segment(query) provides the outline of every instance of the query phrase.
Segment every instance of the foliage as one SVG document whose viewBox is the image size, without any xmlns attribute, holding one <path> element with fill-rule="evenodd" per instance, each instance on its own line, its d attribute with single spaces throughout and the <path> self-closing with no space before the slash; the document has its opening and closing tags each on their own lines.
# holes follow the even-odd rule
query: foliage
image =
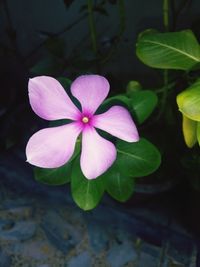
<svg viewBox="0 0 200 267">
<path fill-rule="evenodd" d="M 94 180 L 88 180 L 83 174 L 80 168 L 79 158 L 80 152 L 80 140 L 77 141 L 75 152 L 70 162 L 59 168 L 51 169 L 35 168 L 35 177 L 37 181 L 51 185 L 60 185 L 71 182 L 71 186 L 72 196 L 77 205 L 84 210 L 90 210 L 97 206 L 105 191 L 115 199 L 121 202 L 123 202 L 130 198 L 134 190 L 135 179 L 139 177 L 147 176 L 156 170 L 159 166 L 161 162 L 161 157 L 157 148 L 150 142 L 144 138 L 140 138 L 140 141 L 135 143 L 126 143 L 128 142 L 118 140 L 115 144 L 117 149 L 117 159 L 108 171 Z M 108 98 L 103 105 L 103 109 L 108 109 L 113 102 L 121 103 L 127 106 L 138 121 L 138 123 L 143 123 L 151 114 L 156 105 L 157 101 L 156 95 L 150 91 L 141 89 L 140 91 L 136 91 L 131 94 L 126 94 Z M 71 81 L 63 77 L 60 77 L 59 79 L 67 90 Z M 67 121 L 59 120 L 61 121 L 52 122 L 51 126 L 63 125 Z M 150 101 L 146 101 L 148 97 Z"/>
<path fill-rule="evenodd" d="M 139 34 L 136 46 L 136 54 L 141 61 L 149 67 L 163 71 L 163 86 L 157 89 L 151 90 L 149 88 L 143 89 L 141 84 L 137 81 L 131 80 L 127 85 L 126 92 L 112 96 L 105 101 L 99 111 L 104 111 L 114 104 L 125 106 L 130 112 L 137 124 L 143 127 L 147 124 L 155 123 L 159 127 L 161 121 L 165 120 L 166 127 L 177 124 L 175 120 L 179 120 L 177 109 L 182 113 L 182 129 L 185 142 L 189 148 L 195 147 L 196 142 L 200 144 L 200 81 L 191 75 L 200 69 L 200 46 L 194 34 L 191 30 L 169 31 L 168 18 L 169 14 L 165 12 L 163 15 L 164 19 L 165 32 L 160 32 L 154 29 L 146 30 Z M 79 164 L 79 156 L 80 150 L 67 165 L 58 170 L 48 170 L 36 171 L 36 179 L 42 182 L 53 184 L 62 184 L 71 181 L 71 188 L 73 199 L 79 207 L 85 210 L 89 210 L 95 208 L 100 201 L 105 191 L 117 201 L 124 202 L 130 198 L 134 191 L 134 185 L 137 178 L 147 176 L 157 170 L 161 162 L 161 156 L 158 148 L 145 138 L 142 137 L 139 142 L 133 143 L 112 140 L 115 144 L 117 148 L 117 159 L 111 168 L 101 176 L 94 180 L 87 180 L 82 173 Z M 94 19 L 94 12 L 98 12 L 103 15 L 108 15 L 105 6 L 106 1 L 102 1 L 99 5 L 93 6 L 92 1 L 88 1 L 88 5 L 83 5 L 79 12 L 88 12 L 92 48 L 94 57 L 89 61 L 83 63 L 84 67 L 90 68 L 91 64 L 98 64 L 104 62 L 111 55 L 102 55 L 99 50 L 97 36 Z M 53 68 L 56 59 L 60 56 L 54 49 L 58 46 L 50 44 L 48 47 L 53 51 L 54 57 L 49 62 L 42 62 L 37 66 L 37 70 L 44 72 L 41 68 L 47 63 L 52 65 L 45 70 L 56 73 Z M 124 23 L 123 6 L 122 1 L 119 1 L 121 29 L 117 40 L 123 32 Z M 169 101 L 175 95 L 178 107 L 175 112 Z M 68 91 L 70 82 L 67 78 L 59 78 Z M 70 178 L 62 175 L 62 170 L 66 168 L 71 172 Z M 182 90 L 179 89 L 177 83 L 180 79 L 184 81 L 184 85 Z M 164 1 L 165 9 L 169 13 L 168 6 L 168 1 Z M 64 3 L 68 6 L 68 0 Z M 195 181 L 195 185 L 199 184 Z M 62 51 L 61 46 L 59 51 Z M 55 179 L 52 179 L 54 174 Z M 78 64 L 80 67 L 80 60 Z"/>
<path fill-rule="evenodd" d="M 137 46 L 136 52 L 141 61 L 151 67 L 162 69 L 189 70 L 193 68 L 199 63 L 200 59 L 200 47 L 192 31 L 188 30 L 184 30 L 186 31 L 175 32 L 159 33 L 155 31 L 146 31 L 140 34 L 138 41 Z"/>
<path fill-rule="evenodd" d="M 173 109 L 172 102 L 170 104 L 170 99 L 176 98 L 177 105 L 179 110 L 182 114 L 182 130 L 185 143 L 188 148 L 193 148 L 192 150 L 187 152 L 187 156 L 191 158 L 190 163 L 184 160 L 185 154 L 179 156 L 184 168 L 190 177 L 190 182 L 194 188 L 199 190 L 199 180 L 198 175 L 193 175 L 191 178 L 191 174 L 188 170 L 192 171 L 198 168 L 199 163 L 196 159 L 198 158 L 199 152 L 196 148 L 197 142 L 200 146 L 200 82 L 199 78 L 200 60 L 200 46 L 194 34 L 191 30 L 185 30 L 169 32 L 168 17 L 165 24 L 166 28 L 166 32 L 159 32 L 155 30 L 146 30 L 139 35 L 136 47 L 136 53 L 139 59 L 145 64 L 150 67 L 163 70 L 164 86 L 158 91 L 161 95 L 159 103 L 161 111 L 159 115 L 168 119 L 164 122 L 169 125 L 169 121 L 175 126 L 179 125 L 179 118 Z M 169 117 L 169 109 L 173 114 L 173 119 Z M 180 80 L 182 80 L 183 84 L 180 89 Z M 169 1 L 163 1 L 166 3 Z M 193 160 L 193 166 L 191 163 Z M 182 72 L 177 72 L 179 70 Z"/>
</svg>

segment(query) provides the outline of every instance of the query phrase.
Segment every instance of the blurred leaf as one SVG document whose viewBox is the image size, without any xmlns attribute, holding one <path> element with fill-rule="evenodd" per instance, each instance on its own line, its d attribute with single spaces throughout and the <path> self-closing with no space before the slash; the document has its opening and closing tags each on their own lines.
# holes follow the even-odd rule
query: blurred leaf
<svg viewBox="0 0 200 267">
<path fill-rule="evenodd" d="M 109 3 L 115 5 L 113 4 L 117 4 L 117 0 L 107 0 Z"/>
<path fill-rule="evenodd" d="M 36 167 L 34 170 L 35 175 L 35 179 L 39 182 L 50 185 L 62 185 L 68 183 L 70 180 L 72 166 L 71 163 L 68 163 L 58 168 L 47 169 L 45 168 L 40 168 Z"/>
<path fill-rule="evenodd" d="M 79 10 L 80 13 L 86 11 L 87 11 L 88 8 L 86 4 L 85 4 L 81 5 L 81 6 Z"/>
<path fill-rule="evenodd" d="M 55 76 L 61 72 L 64 66 L 64 62 L 61 60 L 52 56 L 50 56 L 46 58 L 41 60 L 34 65 L 30 70 L 34 75 L 46 75 Z"/>
<path fill-rule="evenodd" d="M 199 121 L 200 121 L 200 80 L 197 80 L 195 83 L 185 90 L 179 94 L 178 94 L 177 98 L 177 102 L 179 109 L 184 115 L 192 120 Z"/>
<path fill-rule="evenodd" d="M 135 177 L 139 177 L 146 176 L 154 172 L 159 166 L 161 162 L 161 157 L 160 153 L 156 147 L 151 143 L 145 139 L 143 138 L 139 138 L 141 139 L 137 142 L 133 143 L 123 142 L 125 141 L 118 140 L 117 145 L 118 156 L 116 162 L 116 166 L 119 168 L 120 172 L 126 176 Z"/>
<path fill-rule="evenodd" d="M 132 92 L 131 97 L 131 102 L 132 112 L 135 117 L 136 117 L 139 124 L 143 123 L 151 114 L 155 108 L 157 104 L 158 100 L 157 96 L 153 91 L 147 90 L 140 90 L 142 91 Z"/>
<path fill-rule="evenodd" d="M 80 168 L 80 160 L 79 158 L 74 162 L 73 167 L 71 179 L 71 186 L 72 196 L 75 202 L 81 209 L 86 210 L 90 210 L 96 207 L 100 201 L 103 195 L 104 191 L 104 189 L 103 180 L 99 178 L 95 179 L 89 180 L 85 178 Z"/>
<path fill-rule="evenodd" d="M 80 71 L 85 73 L 89 71 L 88 70 L 92 69 L 95 65 L 96 63 L 96 59 L 92 59 L 90 60 L 89 58 L 89 60 L 81 58 L 81 57 L 77 58 L 74 58 L 71 63 L 72 67 Z"/>
<path fill-rule="evenodd" d="M 190 148 L 191 148 L 196 144 L 197 140 L 197 122 L 190 119 L 183 115 L 183 119 L 182 126 L 184 138 L 186 145 Z"/>
<path fill-rule="evenodd" d="M 200 47 L 192 31 L 188 30 L 184 31 L 165 33 L 155 33 L 147 32 L 140 35 L 137 43 L 136 50 L 137 55 L 141 61 L 151 67 L 163 69 L 173 69 L 188 70 L 194 67 L 198 63 L 200 62 Z"/>
<path fill-rule="evenodd" d="M 191 179 L 189 181 L 192 186 L 194 189 L 195 190 L 199 191 L 198 194 L 200 191 L 200 180 L 198 174 L 197 176 L 195 172 L 195 175 L 192 175 Z M 192 171 L 193 173 L 193 170 Z"/>
<path fill-rule="evenodd" d="M 59 77 L 57 78 L 56 78 L 61 84 L 64 88 L 66 91 L 67 93 L 70 89 L 70 88 L 72 81 L 69 79 L 65 77 Z"/>
<path fill-rule="evenodd" d="M 63 0 L 64 4 L 65 4 L 66 8 L 69 8 L 73 2 L 75 0 Z"/>
<path fill-rule="evenodd" d="M 129 81 L 128 85 L 127 83 L 126 92 L 129 97 L 133 96 L 132 95 L 132 93 L 133 93 L 142 89 L 142 88 L 141 84 L 137 81 L 131 80 L 133 81 Z"/>
<path fill-rule="evenodd" d="M 94 6 L 93 10 L 98 13 L 102 15 L 107 16 L 109 15 L 107 11 L 104 7 L 100 6 Z"/>
<path fill-rule="evenodd" d="M 121 202 L 125 202 L 126 201 L 130 198 L 134 191 L 134 179 L 131 178 L 124 175 L 118 170 L 114 168 L 111 167 L 102 177 L 104 180 L 106 191 L 115 199 Z"/>
<path fill-rule="evenodd" d="M 48 51 L 53 55 L 57 57 L 60 57 L 61 58 L 65 56 L 65 43 L 64 39 L 63 39 L 56 37 L 51 37 L 46 40 L 45 45 Z"/>
<path fill-rule="evenodd" d="M 197 137 L 198 143 L 200 146 L 200 122 L 197 122 Z"/>
<path fill-rule="evenodd" d="M 105 16 L 108 16 L 108 12 L 107 11 L 103 6 L 102 4 L 94 6 L 93 7 L 93 11 Z M 81 6 L 79 10 L 79 12 L 83 12 L 86 11 L 87 13 L 88 9 L 88 6 L 85 4 Z"/>
</svg>

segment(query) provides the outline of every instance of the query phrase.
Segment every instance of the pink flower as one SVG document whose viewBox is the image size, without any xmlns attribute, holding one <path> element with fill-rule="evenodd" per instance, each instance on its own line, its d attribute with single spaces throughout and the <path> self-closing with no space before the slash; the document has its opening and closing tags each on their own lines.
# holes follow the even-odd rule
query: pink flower
<svg viewBox="0 0 200 267">
<path fill-rule="evenodd" d="M 66 93 L 64 89 L 56 79 L 46 76 L 40 76 L 29 80 L 29 98 L 32 109 L 40 117 L 47 120 L 69 119 L 73 122 L 62 126 L 43 129 L 35 133 L 29 140 L 26 149 L 27 161 L 33 165 L 44 168 L 54 168 L 62 166 L 70 159 L 73 154 L 78 136 L 82 133 L 82 148 L 80 162 L 82 171 L 86 178 L 93 179 L 104 173 L 115 161 L 117 152 L 113 143 L 101 137 L 95 128 L 105 131 L 112 135 L 128 142 L 136 142 L 139 138 L 137 129 L 129 113 L 124 107 L 118 106 L 113 106 L 103 114 L 95 115 L 97 109 L 107 96 L 109 91 L 109 83 L 104 77 L 97 75 L 84 75 L 79 77 L 72 83 L 71 88 L 72 95 L 79 100 L 82 108 L 82 112 L 77 108 Z"/>
</svg>

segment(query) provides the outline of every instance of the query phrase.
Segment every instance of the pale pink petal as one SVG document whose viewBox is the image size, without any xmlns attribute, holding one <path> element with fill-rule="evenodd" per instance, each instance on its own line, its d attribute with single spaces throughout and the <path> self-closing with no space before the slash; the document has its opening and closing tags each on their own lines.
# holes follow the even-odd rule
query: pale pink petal
<svg viewBox="0 0 200 267">
<path fill-rule="evenodd" d="M 72 83 L 71 87 L 71 91 L 74 96 L 78 99 L 81 104 L 83 113 L 84 112 L 94 114 L 97 109 L 107 96 L 109 91 L 109 86 L 110 88 L 108 81 L 104 77 L 97 75 L 84 75 L 79 77 Z"/>
<path fill-rule="evenodd" d="M 105 131 L 116 137 L 117 137 L 128 142 L 135 142 L 139 140 L 139 137 L 137 129 L 129 113 L 124 107 L 118 106 L 114 106 L 104 113 L 99 115 L 95 115 L 93 118 L 93 126 Z"/>
<path fill-rule="evenodd" d="M 114 145 L 109 141 L 103 138 L 98 134 L 94 128 L 89 126 L 90 127 L 85 128 L 82 134 L 82 142 L 81 163 L 81 167 L 82 171 L 86 178 L 90 179 L 94 179 L 101 175 L 102 174 L 112 165 L 116 158 L 116 149 Z"/>
<path fill-rule="evenodd" d="M 51 77 L 47 76 L 39 76 L 29 80 L 28 88 L 29 90 L 29 100 L 32 108 L 35 113 L 42 118 L 47 120 L 70 119 L 75 120 L 80 112 L 70 99 L 61 84 L 55 79 Z"/>
<path fill-rule="evenodd" d="M 33 165 L 40 167 L 47 168 L 54 168 L 59 167 L 65 164 L 71 157 L 74 151 L 76 140 L 81 131 L 81 127 L 76 123 L 72 123 L 62 126 L 43 129 L 35 133 L 29 140 L 27 145 L 26 150 L 27 161 Z"/>
</svg>

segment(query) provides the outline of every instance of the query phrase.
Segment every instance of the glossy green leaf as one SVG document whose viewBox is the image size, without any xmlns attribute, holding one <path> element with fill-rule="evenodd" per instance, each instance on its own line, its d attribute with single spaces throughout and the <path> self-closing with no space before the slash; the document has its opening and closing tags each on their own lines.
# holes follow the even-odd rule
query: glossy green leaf
<svg viewBox="0 0 200 267">
<path fill-rule="evenodd" d="M 119 94 L 119 95 L 114 96 L 106 99 L 103 103 L 103 105 L 108 106 L 106 105 L 111 105 L 119 103 L 125 104 L 123 105 L 128 106 L 130 105 L 130 100 L 127 96 L 123 94 Z"/>
<path fill-rule="evenodd" d="M 190 119 L 183 115 L 182 128 L 185 142 L 188 147 L 191 148 L 196 144 L 197 140 L 197 122 Z"/>
<path fill-rule="evenodd" d="M 130 198 L 134 191 L 134 179 L 124 175 L 121 171 L 111 167 L 111 169 L 106 172 L 103 176 L 104 181 L 106 189 L 107 192 L 115 199 L 121 202 L 125 202 L 126 201 Z"/>
<path fill-rule="evenodd" d="M 67 183 L 70 181 L 71 173 L 72 166 L 71 163 L 68 163 L 58 168 L 47 169 L 45 168 L 40 168 L 36 167 L 34 171 L 35 177 L 36 180 L 42 183 L 50 185 L 62 185 Z"/>
<path fill-rule="evenodd" d="M 179 109 L 184 115 L 192 120 L 199 121 L 200 121 L 200 80 L 199 80 L 196 82 L 191 86 L 187 89 L 180 93 L 177 97 L 177 102 Z"/>
<path fill-rule="evenodd" d="M 126 142 L 119 140 L 118 139 L 117 146 L 118 156 L 115 164 L 119 169 L 125 176 L 135 177 L 139 177 L 146 176 L 154 172 L 159 166 L 161 162 L 161 157 L 160 153 L 156 147 L 151 143 L 145 139 L 144 138 L 140 138 L 139 142 L 131 143 Z"/>
<path fill-rule="evenodd" d="M 100 201 L 103 195 L 104 191 L 103 179 L 99 178 L 91 180 L 86 179 L 80 169 L 80 162 L 79 164 L 80 159 L 78 159 L 74 162 L 73 167 L 71 179 L 71 186 L 72 196 L 75 202 L 81 209 L 86 210 L 90 210 L 96 207 Z"/>
<path fill-rule="evenodd" d="M 131 107 L 130 104 L 130 99 L 126 96 L 128 95 L 122 94 L 118 95 L 117 95 L 106 99 L 103 103 L 99 108 L 97 112 L 98 113 L 102 113 L 109 109 L 111 106 L 116 105 L 120 105 L 124 106 L 124 107 L 129 109 Z"/>
<path fill-rule="evenodd" d="M 200 62 L 200 47 L 192 31 L 188 30 L 184 31 L 165 33 L 145 33 L 140 36 L 137 43 L 136 50 L 137 55 L 142 62 L 147 65 L 155 68 L 166 69 L 171 69 L 188 70 L 192 68 Z"/>
<path fill-rule="evenodd" d="M 139 91 L 132 93 L 131 102 L 132 112 L 135 116 L 137 120 L 140 124 L 144 122 L 151 114 L 155 108 L 157 104 L 158 100 L 157 96 L 153 91 L 147 90 L 143 90 Z"/>
</svg>

